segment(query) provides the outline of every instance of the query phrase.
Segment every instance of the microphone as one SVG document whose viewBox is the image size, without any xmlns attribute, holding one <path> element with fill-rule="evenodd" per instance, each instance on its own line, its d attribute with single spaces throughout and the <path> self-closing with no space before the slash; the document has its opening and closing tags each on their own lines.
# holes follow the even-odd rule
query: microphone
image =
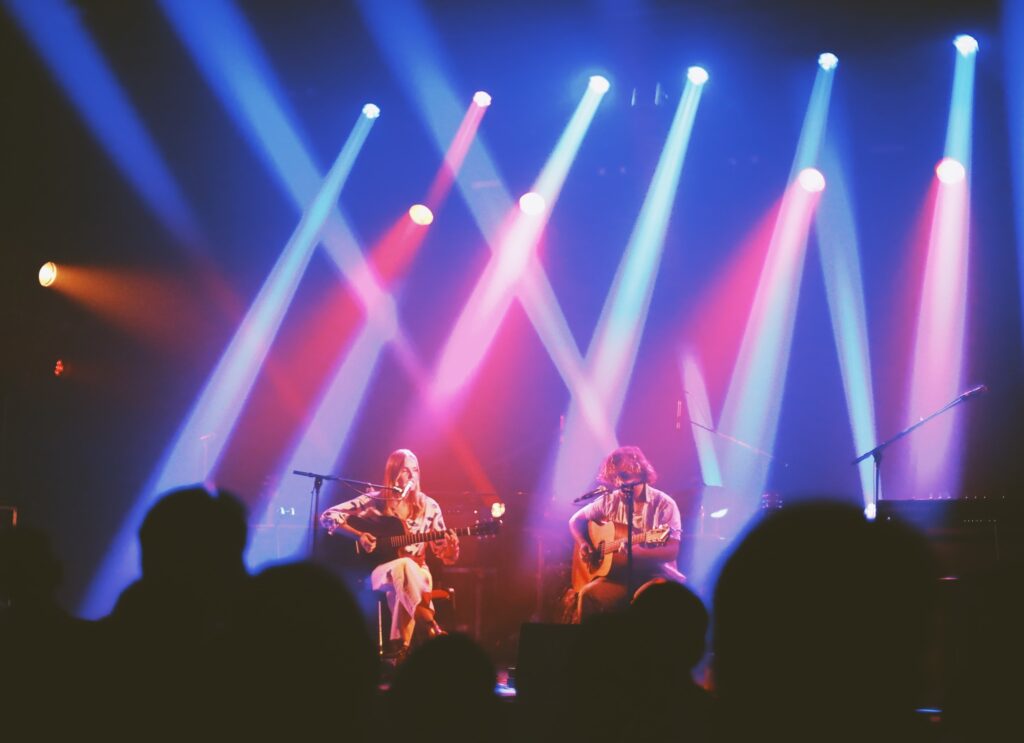
<svg viewBox="0 0 1024 743">
<path fill-rule="evenodd" d="M 404 497 L 407 491 L 393 485 L 377 485 L 378 495 L 372 497 L 381 500 L 399 500 Z M 395 493 L 399 494 L 396 498 Z"/>
<path fill-rule="evenodd" d="M 599 496 L 612 492 L 604 485 L 600 485 L 575 499 L 571 502 L 577 503 L 592 499 Z"/>
<path fill-rule="evenodd" d="M 966 400 L 972 397 L 988 392 L 988 388 L 985 384 L 981 384 L 967 391 L 960 396 L 960 400 Z"/>
</svg>

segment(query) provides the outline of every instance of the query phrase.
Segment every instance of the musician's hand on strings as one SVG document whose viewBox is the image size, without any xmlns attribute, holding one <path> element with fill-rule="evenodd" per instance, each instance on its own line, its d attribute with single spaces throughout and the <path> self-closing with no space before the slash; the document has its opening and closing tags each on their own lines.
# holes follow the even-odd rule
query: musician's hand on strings
<svg viewBox="0 0 1024 743">
<path fill-rule="evenodd" d="M 446 529 L 444 536 L 444 540 L 439 553 L 435 552 L 441 559 L 444 564 L 448 565 L 452 565 L 458 560 L 460 549 L 460 543 L 456 532 L 452 529 Z"/>
<path fill-rule="evenodd" d="M 592 545 L 585 541 L 579 542 L 579 553 L 581 558 L 585 561 L 589 561 L 594 550 L 593 549 Z"/>
<path fill-rule="evenodd" d="M 369 553 L 375 549 L 377 540 L 375 536 L 368 532 L 364 532 L 359 535 L 358 540 L 359 546 L 364 552 Z"/>
</svg>

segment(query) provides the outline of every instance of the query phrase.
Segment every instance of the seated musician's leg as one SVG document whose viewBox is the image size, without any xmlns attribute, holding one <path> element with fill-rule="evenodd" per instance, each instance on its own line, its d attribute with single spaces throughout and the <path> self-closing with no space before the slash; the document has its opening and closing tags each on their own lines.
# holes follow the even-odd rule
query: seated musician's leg
<svg viewBox="0 0 1024 743">
<path fill-rule="evenodd" d="M 388 592 L 392 616 L 390 636 L 391 640 L 400 640 L 407 645 L 412 636 L 416 608 L 420 603 L 424 594 L 430 590 L 431 580 L 430 572 L 421 567 L 412 559 L 403 557 L 378 566 L 371 575 L 371 584 L 374 590 L 384 590 Z"/>
<path fill-rule="evenodd" d="M 597 578 L 586 585 L 579 591 L 579 607 L 578 611 L 580 622 L 592 615 L 621 608 L 627 604 L 627 594 L 626 587 L 622 584 L 602 578 Z"/>
</svg>

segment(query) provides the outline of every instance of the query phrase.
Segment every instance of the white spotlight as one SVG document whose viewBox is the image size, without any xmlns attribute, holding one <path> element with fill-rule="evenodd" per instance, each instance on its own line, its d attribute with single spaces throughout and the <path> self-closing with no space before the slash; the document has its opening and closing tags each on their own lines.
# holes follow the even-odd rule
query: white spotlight
<svg viewBox="0 0 1024 743">
<path fill-rule="evenodd" d="M 42 265 L 38 273 L 38 280 L 41 286 L 48 287 L 52 285 L 56 280 L 58 271 L 55 262 L 49 261 Z"/>
<path fill-rule="evenodd" d="M 481 108 L 488 107 L 492 101 L 491 95 L 484 91 L 477 91 L 473 96 L 473 100 L 476 105 Z"/>
<path fill-rule="evenodd" d="M 941 182 L 947 184 L 952 184 L 962 181 L 966 176 L 966 170 L 963 164 L 953 158 L 945 157 L 937 165 L 935 169 L 936 175 Z"/>
<path fill-rule="evenodd" d="M 372 103 L 368 103 L 363 106 L 362 113 L 367 119 L 375 119 L 379 117 L 380 113 L 380 108 L 376 105 Z"/>
<path fill-rule="evenodd" d="M 837 56 L 830 52 L 826 52 L 819 55 L 818 63 L 822 70 L 828 71 L 834 69 L 838 64 L 839 60 Z"/>
<path fill-rule="evenodd" d="M 519 205 L 522 212 L 529 215 L 539 215 L 545 210 L 546 206 L 545 200 L 540 194 L 531 191 L 522 195 L 519 200 Z"/>
<path fill-rule="evenodd" d="M 599 75 L 594 75 L 589 78 L 589 88 L 594 92 L 601 94 L 606 93 L 610 88 L 610 84 L 606 77 Z"/>
<path fill-rule="evenodd" d="M 819 170 L 810 167 L 801 170 L 798 176 L 798 181 L 801 187 L 806 191 L 812 193 L 817 193 L 823 191 L 825 187 L 825 179 L 823 175 Z"/>
<path fill-rule="evenodd" d="M 434 217 L 431 210 L 426 206 L 422 204 L 414 204 L 408 211 L 410 219 L 416 224 L 422 226 L 430 225 L 433 221 Z"/>
<path fill-rule="evenodd" d="M 964 34 L 960 34 L 954 40 L 954 45 L 962 56 L 968 56 L 977 52 L 978 48 L 978 42 L 974 37 Z"/>
<path fill-rule="evenodd" d="M 709 74 L 703 67 L 697 66 L 690 66 L 687 71 L 687 78 L 692 84 L 700 86 L 707 82 L 709 78 Z"/>
</svg>

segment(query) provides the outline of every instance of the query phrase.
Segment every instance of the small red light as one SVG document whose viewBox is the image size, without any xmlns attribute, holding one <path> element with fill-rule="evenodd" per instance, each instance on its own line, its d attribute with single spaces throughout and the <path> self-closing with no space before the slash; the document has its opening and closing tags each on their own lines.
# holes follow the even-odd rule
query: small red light
<svg viewBox="0 0 1024 743">
<path fill-rule="evenodd" d="M 55 364 L 54 369 L 54 376 L 58 377 L 62 375 L 65 368 L 62 360 L 58 359 Z"/>
</svg>

